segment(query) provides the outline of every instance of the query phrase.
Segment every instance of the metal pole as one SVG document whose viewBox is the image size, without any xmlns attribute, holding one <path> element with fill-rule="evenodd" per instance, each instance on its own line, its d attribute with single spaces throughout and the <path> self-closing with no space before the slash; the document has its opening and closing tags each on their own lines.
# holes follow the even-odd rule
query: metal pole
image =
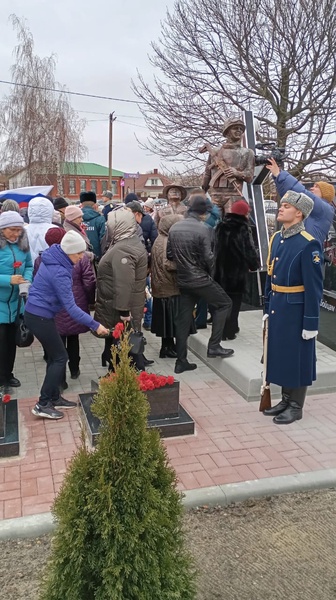
<svg viewBox="0 0 336 600">
<path fill-rule="evenodd" d="M 116 117 L 114 117 L 114 110 L 109 116 L 109 160 L 108 167 L 109 171 L 108 182 L 108 188 L 111 192 L 112 190 L 112 156 L 113 134 L 113 123 L 116 119 Z"/>
</svg>

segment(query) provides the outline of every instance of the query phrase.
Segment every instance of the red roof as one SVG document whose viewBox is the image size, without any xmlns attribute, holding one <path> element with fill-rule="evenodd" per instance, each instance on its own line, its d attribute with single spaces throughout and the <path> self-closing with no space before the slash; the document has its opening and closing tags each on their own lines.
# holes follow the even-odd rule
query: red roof
<svg viewBox="0 0 336 600">
<path fill-rule="evenodd" d="M 139 174 L 139 177 L 137 179 L 129 178 L 124 178 L 125 184 L 125 191 L 129 187 L 133 192 L 134 181 L 135 181 L 135 189 L 137 191 L 145 190 L 149 191 L 160 190 L 167 185 L 171 184 L 172 180 L 166 176 L 160 173 L 156 172 L 151 172 L 149 173 Z M 147 186 L 145 185 L 148 179 L 161 179 L 163 186 L 157 186 L 151 185 Z"/>
</svg>

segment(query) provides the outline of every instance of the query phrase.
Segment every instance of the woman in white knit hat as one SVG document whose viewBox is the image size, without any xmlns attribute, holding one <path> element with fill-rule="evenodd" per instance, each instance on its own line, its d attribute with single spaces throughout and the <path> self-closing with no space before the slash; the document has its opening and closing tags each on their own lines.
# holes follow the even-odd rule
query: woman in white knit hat
<svg viewBox="0 0 336 600">
<path fill-rule="evenodd" d="M 42 385 L 38 402 L 32 410 L 35 416 L 52 419 L 60 419 L 65 415 L 57 409 L 75 408 L 76 403 L 68 401 L 61 396 L 59 390 L 63 377 L 68 356 L 55 324 L 55 316 L 63 307 L 74 320 L 95 331 L 100 335 L 107 335 L 109 331 L 76 305 L 72 290 L 72 272 L 74 264 L 80 261 L 86 249 L 86 243 L 79 233 L 69 231 L 62 239 L 60 244 L 54 244 L 43 253 L 40 267 L 32 285 L 26 306 L 25 319 L 26 325 L 41 343 L 47 354 L 48 360 L 45 379 Z"/>
<path fill-rule="evenodd" d="M 19 293 L 19 286 L 32 281 L 33 266 L 27 237 L 24 231 L 24 219 L 15 211 L 9 210 L 0 214 L 0 387 L 4 386 L 17 387 L 21 385 L 19 380 L 13 376 L 13 369 L 16 353 L 16 326 L 15 322 L 17 314 Z"/>
</svg>

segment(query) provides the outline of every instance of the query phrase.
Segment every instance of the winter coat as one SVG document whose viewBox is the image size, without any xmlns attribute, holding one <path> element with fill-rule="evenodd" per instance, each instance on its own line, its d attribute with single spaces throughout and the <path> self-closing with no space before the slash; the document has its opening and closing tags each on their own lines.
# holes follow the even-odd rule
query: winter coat
<svg viewBox="0 0 336 600">
<path fill-rule="evenodd" d="M 177 271 L 177 283 L 179 288 L 193 288 L 207 286 L 211 281 L 214 268 L 214 257 L 211 248 L 211 229 L 202 222 L 196 213 L 190 212 L 185 218 L 172 226 L 169 232 L 167 250 L 167 259 L 176 261 Z"/>
<path fill-rule="evenodd" d="M 84 206 L 82 209 L 83 215 L 83 221 L 86 228 L 86 233 L 88 238 L 89 238 L 92 249 L 97 259 L 100 259 L 102 254 L 101 249 L 101 242 L 104 236 L 106 228 L 106 224 L 105 219 L 99 212 L 88 206 Z"/>
<path fill-rule="evenodd" d="M 169 230 L 174 224 L 180 221 L 182 217 L 179 215 L 168 215 L 160 220 L 159 227 L 159 234 L 152 248 L 151 255 L 151 274 L 152 296 L 158 298 L 165 298 L 181 294 L 177 285 L 176 270 L 176 264 L 172 261 L 168 260 L 167 255 L 167 247 Z"/>
<path fill-rule="evenodd" d="M 280 174 L 276 177 L 274 179 L 278 193 L 282 197 L 287 191 L 292 190 L 299 193 L 304 193 L 314 201 L 314 207 L 308 218 L 304 222 L 305 230 L 318 240 L 322 246 L 326 240 L 328 234 L 335 214 L 335 210 L 332 204 L 325 200 L 320 198 L 307 189 L 294 177 L 285 171 L 280 171 Z"/>
<path fill-rule="evenodd" d="M 96 307 L 95 318 L 108 328 L 113 328 L 120 319 L 120 312 L 130 311 L 136 326 L 140 330 L 144 307 L 147 270 L 147 251 L 135 232 L 131 237 L 125 238 L 115 242 L 101 259 L 98 266 Z"/>
<path fill-rule="evenodd" d="M 267 381 L 284 387 L 293 388 L 308 386 L 316 379 L 316 369 L 315 338 L 308 340 L 302 339 L 302 330 L 317 331 L 319 322 L 320 304 L 323 288 L 323 282 L 321 264 L 322 260 L 320 243 L 305 231 L 285 238 L 280 231 L 272 237 L 268 261 L 268 272 L 265 291 L 265 313 L 269 315 L 268 347 L 266 375 Z M 286 293 L 283 287 L 299 287 L 304 289 Z M 275 289 L 280 286 L 280 290 Z"/>
<path fill-rule="evenodd" d="M 72 281 L 73 279 L 72 289 L 74 297 L 76 303 L 81 309 L 89 314 L 89 305 L 94 303 L 95 297 L 96 280 L 92 264 L 86 253 L 81 260 L 75 264 L 72 273 Z M 76 321 L 64 310 L 56 315 L 55 320 L 57 329 L 60 335 L 77 335 L 88 331 L 88 327 L 80 324 Z M 42 261 L 42 253 L 37 258 L 34 263 L 34 278 Z"/>
<path fill-rule="evenodd" d="M 53 227 L 57 227 L 57 225 L 53 225 L 52 223 L 54 212 L 54 208 L 52 202 L 46 198 L 40 197 L 32 198 L 28 205 L 28 213 L 29 223 L 26 227 L 29 243 L 32 261 L 34 262 L 40 252 L 41 252 L 49 247 L 45 240 L 45 235 L 48 230 Z"/>
<path fill-rule="evenodd" d="M 72 289 L 76 305 L 89 315 L 89 305 L 94 303 L 95 297 L 96 280 L 92 264 L 87 255 L 84 255 L 82 259 L 77 263 L 74 266 L 72 274 Z M 73 319 L 66 310 L 63 310 L 57 314 L 55 320 L 57 329 L 60 335 L 64 336 L 75 335 L 87 332 L 89 328 Z"/>
<path fill-rule="evenodd" d="M 8 242 L 4 237 L 0 230 L 0 323 L 5 324 L 14 323 L 17 313 L 19 290 L 19 285 L 11 285 L 10 280 L 13 275 L 22 275 L 27 281 L 32 281 L 32 276 L 33 266 L 27 237 L 25 231 L 23 231 L 17 242 L 13 244 Z M 21 266 L 15 268 L 14 263 L 22 263 Z"/>
<path fill-rule="evenodd" d="M 64 309 L 68 312 L 71 317 L 79 323 L 90 329 L 97 330 L 99 325 L 91 316 L 84 312 L 76 305 L 72 289 L 72 275 L 74 265 L 58 244 L 54 244 L 43 252 L 39 269 L 30 289 L 26 309 L 29 313 L 48 319 L 53 319 L 57 313 Z"/>
<path fill-rule="evenodd" d="M 248 271 L 256 271 L 260 266 L 259 260 L 253 242 L 248 222 L 245 216 L 229 213 L 224 217 L 223 221 L 218 224 L 215 233 L 215 271 L 214 278 L 222 287 L 227 293 L 243 293 L 245 290 L 246 278 Z"/>
<path fill-rule="evenodd" d="M 146 248 L 149 253 L 158 235 L 157 228 L 152 218 L 149 214 L 144 214 L 141 221 L 140 226 L 142 230 Z"/>
</svg>

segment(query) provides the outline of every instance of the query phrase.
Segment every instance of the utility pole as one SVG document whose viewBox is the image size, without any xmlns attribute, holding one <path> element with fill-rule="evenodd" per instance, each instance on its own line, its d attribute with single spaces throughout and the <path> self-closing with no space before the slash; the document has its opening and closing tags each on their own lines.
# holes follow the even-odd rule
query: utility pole
<svg viewBox="0 0 336 600">
<path fill-rule="evenodd" d="M 111 192 L 112 190 L 112 155 L 113 133 L 113 123 L 116 119 L 116 117 L 114 117 L 114 110 L 113 112 L 109 114 L 109 161 L 108 165 L 109 171 L 108 188 Z"/>
</svg>

